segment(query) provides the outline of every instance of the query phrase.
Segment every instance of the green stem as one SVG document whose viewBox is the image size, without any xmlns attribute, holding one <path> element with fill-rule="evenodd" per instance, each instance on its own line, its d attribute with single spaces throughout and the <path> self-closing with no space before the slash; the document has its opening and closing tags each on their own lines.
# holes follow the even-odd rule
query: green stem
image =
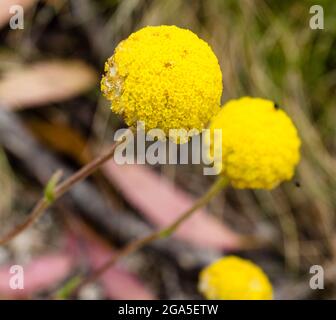
<svg viewBox="0 0 336 320">
<path fill-rule="evenodd" d="M 25 221 L 6 234 L 3 238 L 0 239 L 0 245 L 3 245 L 10 241 L 20 234 L 38 220 L 43 213 L 58 199 L 71 189 L 76 184 L 85 179 L 109 160 L 113 157 L 116 147 L 126 140 L 127 136 L 110 146 L 108 150 L 103 155 L 99 156 L 86 165 L 62 182 L 58 183 L 61 174 L 59 171 L 55 173 L 49 181 L 45 190 L 44 195 L 37 203 Z"/>
<path fill-rule="evenodd" d="M 181 216 L 168 226 L 161 230 L 155 231 L 147 236 L 143 238 L 134 240 L 116 253 L 104 264 L 98 269 L 90 276 L 82 281 L 73 292 L 72 296 L 76 295 L 82 287 L 97 280 L 100 276 L 123 257 L 136 251 L 142 248 L 152 242 L 161 238 L 169 236 L 178 229 L 178 227 L 194 213 L 205 205 L 220 191 L 228 184 L 228 179 L 221 174 L 214 183 L 206 193 L 194 203 L 192 207 L 183 213 Z"/>
</svg>

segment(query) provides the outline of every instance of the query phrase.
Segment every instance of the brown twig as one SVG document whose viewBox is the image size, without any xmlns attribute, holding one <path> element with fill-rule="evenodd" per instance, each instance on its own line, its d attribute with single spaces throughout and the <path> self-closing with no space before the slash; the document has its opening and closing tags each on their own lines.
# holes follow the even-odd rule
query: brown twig
<svg viewBox="0 0 336 320">
<path fill-rule="evenodd" d="M 116 253 L 104 264 L 91 275 L 80 282 L 72 292 L 71 296 L 76 296 L 80 289 L 86 285 L 95 281 L 106 271 L 118 261 L 123 257 L 129 254 L 134 252 L 152 242 L 161 238 L 165 238 L 171 234 L 186 220 L 194 213 L 205 205 L 221 190 L 227 185 L 228 182 L 225 176 L 220 176 L 203 196 L 196 201 L 192 207 L 185 212 L 176 220 L 167 227 L 159 231 L 155 231 L 147 236 L 143 238 L 134 240 Z"/>
<path fill-rule="evenodd" d="M 95 171 L 102 165 L 113 157 L 116 147 L 125 141 L 126 137 L 124 135 L 123 139 L 113 144 L 103 155 L 99 156 L 76 172 L 68 178 L 54 187 L 52 191 L 52 200 L 45 196 L 39 200 L 29 215 L 26 221 L 16 227 L 0 239 L 0 245 L 3 245 L 10 241 L 33 224 L 43 213 L 47 209 L 52 205 L 52 203 L 58 199 L 76 184 L 81 181 L 85 179 Z"/>
</svg>

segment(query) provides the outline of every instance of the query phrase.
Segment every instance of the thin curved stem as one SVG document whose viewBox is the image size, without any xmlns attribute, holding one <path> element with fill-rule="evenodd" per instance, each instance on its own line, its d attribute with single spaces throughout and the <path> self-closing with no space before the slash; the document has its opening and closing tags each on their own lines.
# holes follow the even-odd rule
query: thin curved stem
<svg viewBox="0 0 336 320">
<path fill-rule="evenodd" d="M 12 230 L 5 235 L 1 240 L 0 238 L 0 245 L 3 245 L 10 241 L 20 234 L 25 230 L 31 226 L 42 214 L 49 206 L 48 202 L 46 199 L 42 198 L 37 203 L 31 212 L 26 220 L 21 224 L 17 226 Z"/>
<path fill-rule="evenodd" d="M 49 208 L 53 203 L 55 201 L 63 195 L 76 184 L 81 181 L 85 179 L 95 171 L 102 165 L 113 157 L 116 147 L 126 140 L 127 138 L 125 135 L 120 141 L 116 142 L 102 155 L 96 158 L 59 184 L 56 184 L 52 191 L 52 199 L 51 199 L 45 195 L 44 197 L 39 200 L 25 221 L 6 234 L 3 238 L 0 239 L 0 245 L 3 245 L 10 241 L 20 234 L 38 220 L 45 210 Z M 53 179 L 52 177 L 50 181 Z"/>
<path fill-rule="evenodd" d="M 112 256 L 110 260 L 109 260 L 99 268 L 90 276 L 86 278 L 76 286 L 73 291 L 71 296 L 75 296 L 83 286 L 84 286 L 95 281 L 105 272 L 118 261 L 123 257 L 136 251 L 142 248 L 150 243 L 154 241 L 168 236 L 178 229 L 178 227 L 194 213 L 205 205 L 221 190 L 228 184 L 227 178 L 221 175 L 218 178 L 206 193 L 202 197 L 197 200 L 191 208 L 184 212 L 181 216 L 168 226 L 159 231 L 155 231 L 141 239 L 137 239 L 128 244 Z"/>
</svg>

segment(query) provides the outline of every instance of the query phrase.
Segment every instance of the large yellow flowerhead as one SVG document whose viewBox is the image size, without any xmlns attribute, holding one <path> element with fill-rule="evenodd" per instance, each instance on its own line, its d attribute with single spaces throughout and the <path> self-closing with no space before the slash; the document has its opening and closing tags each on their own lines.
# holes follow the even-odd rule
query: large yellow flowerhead
<svg viewBox="0 0 336 320">
<path fill-rule="evenodd" d="M 240 188 L 265 189 L 271 189 L 275 187 L 284 180 L 290 180 L 294 173 L 295 168 L 299 161 L 300 155 L 299 149 L 301 143 L 294 125 L 291 120 L 284 111 L 279 109 L 272 101 L 258 98 L 245 97 L 237 100 L 232 100 L 226 103 L 219 113 L 211 120 L 210 127 L 210 133 L 212 138 L 216 129 L 221 129 L 222 143 L 214 143 L 215 139 L 210 139 L 212 152 L 217 148 L 222 148 L 222 154 L 220 159 L 213 159 L 222 166 L 222 172 L 229 180 L 233 187 Z"/>
<path fill-rule="evenodd" d="M 132 34 L 118 45 L 112 57 L 106 62 L 104 75 L 101 82 L 101 89 L 106 98 L 112 102 L 112 110 L 123 116 L 127 125 L 134 126 L 138 121 L 143 123 L 148 130 L 155 128 L 162 129 L 167 136 L 170 129 L 200 130 L 208 123 L 209 119 L 219 111 L 222 88 L 222 76 L 218 61 L 209 45 L 191 31 L 173 26 L 161 26 L 155 27 L 151 26 L 142 29 Z"/>
<path fill-rule="evenodd" d="M 199 279 L 199 290 L 207 299 L 234 300 L 268 300 L 273 299 L 273 293 L 272 286 L 268 278 L 265 274 L 262 269 L 250 261 L 233 256 L 227 256 L 216 261 L 201 271 Z"/>
</svg>

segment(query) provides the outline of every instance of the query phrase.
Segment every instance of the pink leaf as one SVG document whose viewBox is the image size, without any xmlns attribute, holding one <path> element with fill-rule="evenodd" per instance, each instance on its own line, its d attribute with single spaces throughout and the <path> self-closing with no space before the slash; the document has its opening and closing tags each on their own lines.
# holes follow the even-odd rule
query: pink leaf
<svg viewBox="0 0 336 320">
<path fill-rule="evenodd" d="M 138 165 L 118 165 L 113 161 L 109 161 L 104 167 L 105 174 L 123 194 L 127 200 L 145 216 L 150 221 L 159 227 L 163 227 L 174 221 L 179 215 L 192 206 L 195 199 L 189 194 L 175 186 L 166 178 L 157 174 L 153 171 L 144 166 Z M 175 235 L 179 238 L 199 246 L 220 249 L 238 249 L 241 243 L 240 236 L 226 226 L 208 213 L 205 209 L 200 209 L 176 231 Z"/>
<path fill-rule="evenodd" d="M 68 251 L 71 252 L 74 257 L 80 257 L 84 254 L 88 260 L 92 270 L 96 270 L 100 267 L 113 256 L 114 252 L 112 248 L 94 233 L 85 225 L 77 219 L 67 219 L 72 222 L 71 233 L 68 233 Z M 141 282 L 136 276 L 125 270 L 120 266 L 117 265 L 110 268 L 100 277 L 101 283 L 108 298 L 115 299 L 131 299 L 152 300 L 156 298 Z"/>
<path fill-rule="evenodd" d="M 0 99 L 3 105 L 11 110 L 15 110 L 28 107 L 39 106 L 50 103 L 57 102 L 72 98 L 90 89 L 97 84 L 97 75 L 93 68 L 79 60 L 52 60 L 36 63 L 31 65 L 27 65 L 17 69 L 10 69 L 3 74 L 0 80 Z"/>
<path fill-rule="evenodd" d="M 120 266 L 115 266 L 106 271 L 101 277 L 101 282 L 105 290 L 106 295 L 110 298 L 115 299 L 151 300 L 155 299 L 154 295 L 147 289 L 144 286 L 137 278 L 136 276 L 124 270 Z M 111 249 L 105 247 L 98 243 L 93 243 L 92 241 L 88 243 L 87 252 L 89 258 L 91 262 L 92 267 L 94 270 L 98 268 L 111 258 L 112 254 Z"/>
<path fill-rule="evenodd" d="M 24 289 L 12 289 L 10 286 L 10 280 L 15 274 L 10 274 L 10 269 L 13 265 L 8 265 L 0 267 L 0 296 L 3 296 L 7 298 L 26 298 L 40 291 L 50 289 L 65 278 L 70 272 L 72 268 L 72 259 L 67 255 L 59 253 L 60 254 L 48 254 L 35 259 L 23 267 L 24 277 Z"/>
</svg>

